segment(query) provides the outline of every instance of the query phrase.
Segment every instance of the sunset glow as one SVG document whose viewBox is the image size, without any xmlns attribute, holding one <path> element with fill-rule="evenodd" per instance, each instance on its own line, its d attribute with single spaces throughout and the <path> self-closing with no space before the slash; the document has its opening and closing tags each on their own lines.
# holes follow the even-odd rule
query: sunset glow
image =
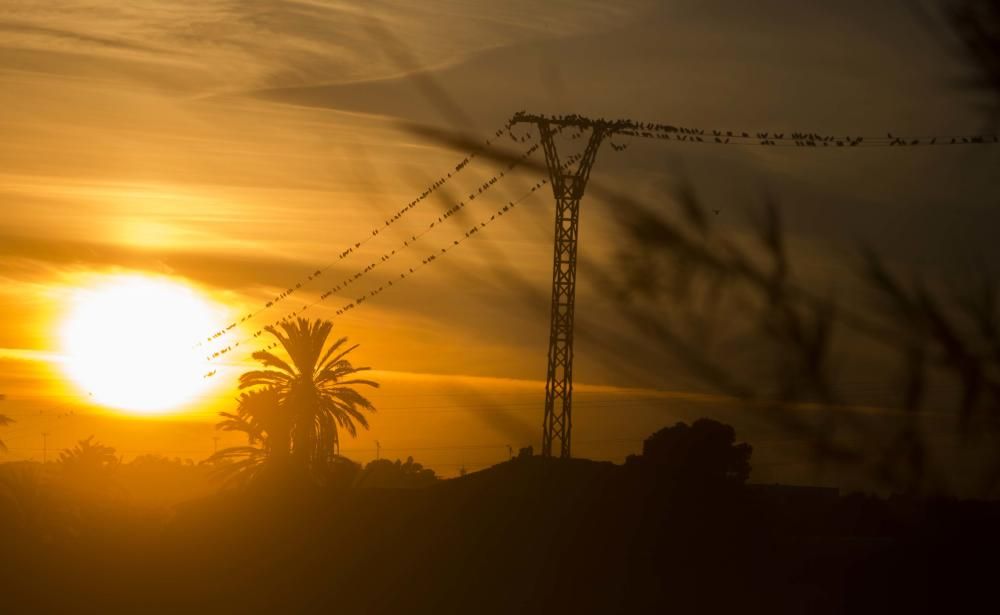
<svg viewBox="0 0 1000 615">
<path fill-rule="evenodd" d="M 172 280 L 134 275 L 130 276 L 113 276 L 73 292 L 69 311 L 60 329 L 65 372 L 78 387 L 96 403 L 132 413 L 147 415 L 169 412 L 197 398 L 209 384 L 203 376 L 208 369 L 203 353 L 194 346 L 201 335 L 215 326 L 213 307 L 192 288 Z"/>
<path fill-rule="evenodd" d="M 799 1 L 789 0 L 141 0 L 3 0 L 0 10 L 0 446 L 0 613 L 382 614 L 440 613 L 865 615 L 988 612 L 997 601 L 991 564 L 1000 548 L 1000 0 Z"/>
</svg>

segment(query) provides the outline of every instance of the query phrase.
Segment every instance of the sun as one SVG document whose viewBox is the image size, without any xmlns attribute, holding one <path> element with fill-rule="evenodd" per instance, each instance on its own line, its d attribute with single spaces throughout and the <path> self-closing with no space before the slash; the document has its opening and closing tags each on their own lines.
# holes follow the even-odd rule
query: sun
<svg viewBox="0 0 1000 615">
<path fill-rule="evenodd" d="M 199 397 L 211 384 L 204 376 L 209 369 L 204 350 L 195 347 L 197 341 L 218 328 L 220 310 L 191 287 L 173 279 L 134 275 L 115 275 L 73 290 L 69 309 L 60 331 L 64 369 L 69 378 L 96 403 L 135 414 L 154 415 L 170 412 Z"/>
</svg>

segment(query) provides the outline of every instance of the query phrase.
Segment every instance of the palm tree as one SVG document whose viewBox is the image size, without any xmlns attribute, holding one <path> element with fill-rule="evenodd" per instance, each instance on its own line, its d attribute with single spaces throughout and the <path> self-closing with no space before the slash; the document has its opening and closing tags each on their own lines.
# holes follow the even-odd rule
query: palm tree
<svg viewBox="0 0 1000 615">
<path fill-rule="evenodd" d="M 373 404 L 355 389 L 359 386 L 379 387 L 378 383 L 356 376 L 370 367 L 356 367 L 345 357 L 359 345 L 347 346 L 347 338 L 343 337 L 327 345 L 333 323 L 329 321 L 300 319 L 264 329 L 275 337 L 287 356 L 286 360 L 269 351 L 259 351 L 252 355 L 264 368 L 241 374 L 239 387 L 243 392 L 238 400 L 236 413 L 220 413 L 224 420 L 217 425 L 219 429 L 245 432 L 249 446 L 226 449 L 209 458 L 215 461 L 238 460 L 230 469 L 255 471 L 265 460 L 302 469 L 314 470 L 328 467 L 338 454 L 341 429 L 354 437 L 359 426 L 368 430 L 369 424 L 364 412 L 375 412 Z"/>
<path fill-rule="evenodd" d="M 208 461 L 218 465 L 219 475 L 228 479 L 238 477 L 244 481 L 253 479 L 263 467 L 265 461 L 273 458 L 279 464 L 288 457 L 288 437 L 287 414 L 282 411 L 277 391 L 272 388 L 241 392 L 237 402 L 237 413 L 219 412 L 224 419 L 216 425 L 217 429 L 242 432 L 247 436 L 248 446 L 230 447 L 217 452 Z"/>
<path fill-rule="evenodd" d="M 113 447 L 107 446 L 93 440 L 94 435 L 79 441 L 73 449 L 64 449 L 60 454 L 58 464 L 64 473 L 92 478 L 97 478 L 110 476 L 122 462 Z"/>
<path fill-rule="evenodd" d="M 16 421 L 5 415 L 0 414 L 0 426 L 5 426 Z M 7 449 L 6 444 L 0 439 L 0 451 L 6 451 Z M 4 395 L 0 394 L 0 401 L 6 399 Z"/>
</svg>

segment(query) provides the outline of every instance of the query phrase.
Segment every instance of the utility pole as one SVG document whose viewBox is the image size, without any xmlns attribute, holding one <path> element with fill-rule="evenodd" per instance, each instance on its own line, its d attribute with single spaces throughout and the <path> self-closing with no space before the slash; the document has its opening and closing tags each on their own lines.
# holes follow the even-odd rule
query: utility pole
<svg viewBox="0 0 1000 615">
<path fill-rule="evenodd" d="M 550 117 L 518 113 L 512 120 L 512 124 L 529 123 L 537 126 L 545 154 L 552 189 L 556 201 L 550 330 L 542 445 L 542 455 L 549 458 L 554 454 L 554 447 L 558 447 L 560 457 L 569 458 L 571 451 L 573 368 L 573 343 L 579 207 L 598 150 L 604 138 L 620 130 L 633 128 L 632 122 L 595 120 L 579 116 Z M 590 131 L 590 138 L 573 171 L 560 160 L 554 138 L 556 133 L 567 127 Z"/>
<path fill-rule="evenodd" d="M 375 440 L 376 450 L 376 460 L 380 460 L 380 444 L 378 440 Z"/>
</svg>

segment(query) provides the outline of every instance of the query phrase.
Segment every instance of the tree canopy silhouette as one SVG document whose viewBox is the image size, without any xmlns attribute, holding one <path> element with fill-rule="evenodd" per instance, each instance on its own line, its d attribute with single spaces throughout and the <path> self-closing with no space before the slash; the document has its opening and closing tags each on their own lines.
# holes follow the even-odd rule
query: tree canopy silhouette
<svg viewBox="0 0 1000 615">
<path fill-rule="evenodd" d="M 629 463 L 645 466 L 676 479 L 696 481 L 725 481 L 743 483 L 749 478 L 751 467 L 749 463 L 753 447 L 747 443 L 736 444 L 735 428 L 711 419 L 702 418 L 689 425 L 681 421 L 673 426 L 660 429 L 645 440 L 641 457 L 630 456 Z"/>
<path fill-rule="evenodd" d="M 265 369 L 252 370 L 240 375 L 240 392 L 235 413 L 219 413 L 225 419 L 216 426 L 221 430 L 242 432 L 247 435 L 248 446 L 226 448 L 208 459 L 228 471 L 251 479 L 267 466 L 282 471 L 322 473 L 333 468 L 339 452 L 340 429 L 355 437 L 358 427 L 369 428 L 365 412 L 375 412 L 373 404 L 355 389 L 359 386 L 379 387 L 378 382 L 356 377 L 360 372 L 367 371 L 370 367 L 356 367 L 345 357 L 359 345 L 346 346 L 348 337 L 342 337 L 327 346 L 332 326 L 331 321 L 298 319 L 294 322 L 281 323 L 280 328 L 268 327 L 266 331 L 276 337 L 288 357 L 288 361 L 268 351 L 257 352 L 252 355 Z"/>
<path fill-rule="evenodd" d="M 358 485 L 362 487 L 391 488 L 407 488 L 429 486 L 438 480 L 434 471 L 415 461 L 412 456 L 407 458 L 405 463 L 398 459 L 394 462 L 387 459 L 373 460 L 367 464 L 358 479 Z"/>
<path fill-rule="evenodd" d="M 92 435 L 87 438 L 79 441 L 72 449 L 65 449 L 60 453 L 58 464 L 64 473 L 78 478 L 91 479 L 101 479 L 109 477 L 119 465 L 121 461 L 114 448 L 95 441 Z"/>
</svg>

